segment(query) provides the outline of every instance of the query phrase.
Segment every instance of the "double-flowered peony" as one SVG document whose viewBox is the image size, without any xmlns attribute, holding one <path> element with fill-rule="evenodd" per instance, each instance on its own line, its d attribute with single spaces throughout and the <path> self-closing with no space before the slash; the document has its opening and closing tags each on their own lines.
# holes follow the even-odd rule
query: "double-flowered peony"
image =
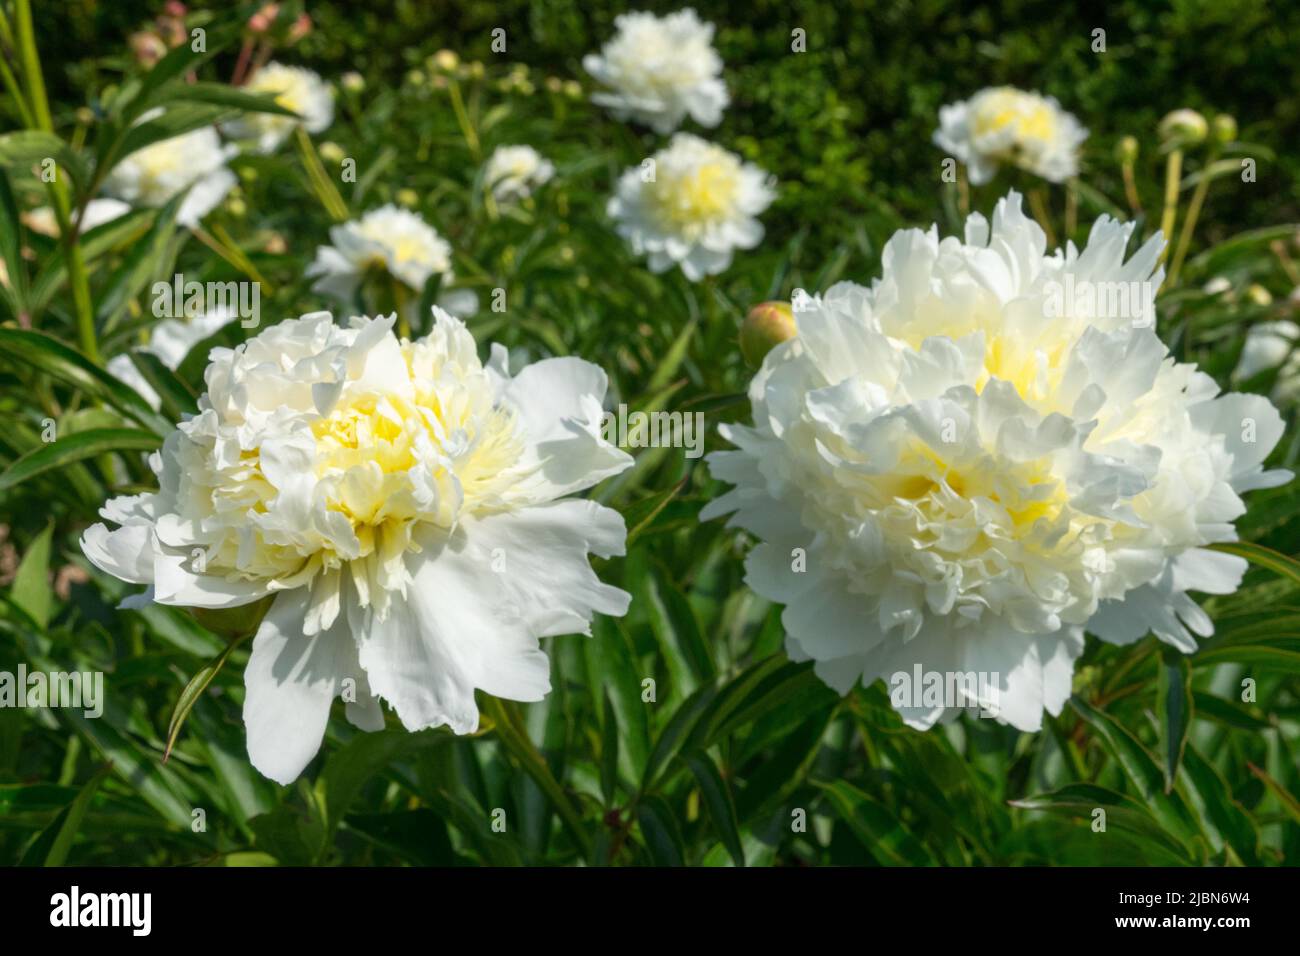
<svg viewBox="0 0 1300 956">
<path fill-rule="evenodd" d="M 606 209 L 620 235 L 625 238 L 636 255 L 646 255 L 651 271 L 663 272 L 677 265 L 692 282 L 723 271 L 731 265 L 734 249 L 752 249 L 761 241 L 765 231 L 757 218 L 775 198 L 772 179 L 754 164 L 744 163 L 737 155 L 690 134 L 678 133 L 667 146 L 639 166 L 625 170 Z"/>
<path fill-rule="evenodd" d="M 940 111 L 940 125 L 933 138 L 935 143 L 965 164 L 971 184 L 980 185 L 991 180 L 1000 164 L 1007 163 L 1026 170 L 1052 182 L 1062 182 L 1078 174 L 1078 150 L 1089 133 L 1073 115 L 1063 110 L 1054 98 L 1009 87 L 994 87 L 982 90 L 969 99 L 942 107 Z"/>
<path fill-rule="evenodd" d="M 130 154 L 114 166 L 104 181 L 104 190 L 109 196 L 136 206 L 161 207 L 180 194 L 185 194 L 177 208 L 176 221 L 184 226 L 192 228 L 227 196 L 236 183 L 236 177 L 226 164 L 238 151 L 233 145 L 223 145 L 217 131 L 211 127 L 202 127 L 177 136 L 152 143 Z M 163 110 L 146 112 L 140 119 L 141 124 L 157 118 Z M 89 219 L 82 231 L 90 228 Z"/>
<path fill-rule="evenodd" d="M 1234 540 L 1244 492 L 1289 481 L 1288 472 L 1264 470 L 1263 461 L 1283 433 L 1280 415 L 1261 395 L 1227 394 L 1194 365 L 1177 362 L 1154 332 L 1152 299 L 1161 281 L 1159 235 L 1124 259 L 1134 226 L 1101 217 L 1084 248 L 1045 253 L 1045 235 L 1012 194 L 997 204 L 991 224 L 978 213 L 967 220 L 964 240 L 913 229 L 896 233 L 883 251 L 883 275 L 868 288 L 843 282 L 796 308 L 797 335 L 770 351 L 749 389 L 754 425 L 723 428 L 736 449 L 712 454 L 711 473 L 735 487 L 707 507 L 701 517 L 722 515 L 760 540 L 745 563 L 752 589 L 782 605 L 790 657 L 815 661 L 816 674 L 839 692 L 897 674 L 990 675 L 988 684 L 954 683 L 961 700 L 894 702 L 908 723 L 922 729 L 964 706 L 981 707 L 1023 731 L 1039 729 L 1044 711 L 1057 715 L 1071 691 L 1073 667 L 1087 633 L 1123 645 L 1151 634 L 1189 654 L 1214 627 L 1188 592 L 1223 594 L 1236 589 L 1247 563 L 1206 545 Z"/>
<path fill-rule="evenodd" d="M 632 459 L 602 439 L 600 428 L 606 377 L 598 367 L 573 357 L 542 360 L 511 375 L 500 347 L 485 366 L 462 322 L 435 309 L 433 331 L 417 341 L 398 340 L 389 318 L 357 318 L 342 329 L 324 312 L 280 323 L 234 349 L 214 348 L 197 414 L 180 423 L 151 461 L 160 490 L 111 500 L 101 512 L 117 529 L 95 524 L 82 537 L 83 551 L 100 569 L 148 590 L 126 601 L 224 610 L 271 598 L 246 666 L 244 715 L 251 761 L 265 775 L 284 784 L 296 778 L 320 747 L 333 699 L 343 697 L 350 722 L 369 731 L 383 726 L 382 699 L 410 731 L 445 724 L 458 734 L 477 729 L 476 689 L 512 700 L 539 701 L 550 689 L 548 659 L 539 646 L 539 637 L 588 631 L 593 613 L 624 614 L 630 597 L 597 579 L 587 554 L 623 554 L 626 528 L 619 514 L 590 500 L 565 499 L 628 467 Z"/>
<path fill-rule="evenodd" d="M 323 132 L 334 120 L 334 91 L 316 72 L 307 69 L 271 62 L 260 68 L 243 88 L 246 92 L 271 96 L 277 104 L 296 113 L 296 117 L 272 113 L 246 112 L 228 126 L 233 138 L 254 140 L 260 152 L 269 153 L 277 149 L 300 123 L 311 134 Z"/>
<path fill-rule="evenodd" d="M 627 13 L 614 18 L 618 33 L 597 53 L 585 56 L 583 67 L 608 90 L 593 94 L 592 101 L 610 109 L 617 119 L 630 119 L 650 126 L 656 133 L 669 134 L 678 128 L 687 114 L 703 127 L 716 127 L 730 99 L 721 76 L 722 62 L 712 45 L 714 26 L 700 20 L 694 10 L 688 8 L 661 18 L 649 13 Z"/>
<path fill-rule="evenodd" d="M 386 271 L 417 294 L 433 275 L 442 275 L 444 283 L 452 281 L 453 273 L 450 244 L 415 212 L 389 204 L 365 214 L 361 219 L 331 227 L 330 234 L 332 245 L 318 248 L 315 259 L 306 274 L 318 278 L 312 289 L 349 302 L 370 270 L 378 268 Z"/>
</svg>

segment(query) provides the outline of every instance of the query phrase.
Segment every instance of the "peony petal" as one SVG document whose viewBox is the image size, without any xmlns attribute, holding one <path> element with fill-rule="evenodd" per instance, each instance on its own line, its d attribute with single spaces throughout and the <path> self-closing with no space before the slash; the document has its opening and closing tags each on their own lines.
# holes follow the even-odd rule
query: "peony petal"
<svg viewBox="0 0 1300 956">
<path fill-rule="evenodd" d="M 365 679 L 358 662 L 356 643 L 342 615 L 331 628 L 310 637 L 302 633 L 302 621 L 306 611 L 306 588 L 280 594 L 272 605 L 255 636 L 245 675 L 246 696 L 243 713 L 250 759 L 259 772 L 285 786 L 297 778 L 318 751 L 324 735 L 333 699 L 346 690 L 349 679 L 360 684 Z"/>
</svg>

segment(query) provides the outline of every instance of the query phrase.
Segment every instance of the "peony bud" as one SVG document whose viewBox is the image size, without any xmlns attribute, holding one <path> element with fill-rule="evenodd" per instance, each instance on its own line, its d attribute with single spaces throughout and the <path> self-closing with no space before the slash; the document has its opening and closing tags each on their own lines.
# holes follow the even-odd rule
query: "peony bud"
<svg viewBox="0 0 1300 956">
<path fill-rule="evenodd" d="M 453 51 L 449 49 L 441 49 L 434 54 L 432 60 L 432 65 L 434 69 L 444 72 L 454 72 L 457 68 L 460 62 L 457 54 Z"/>
<path fill-rule="evenodd" d="M 249 30 L 255 34 L 265 33 L 278 17 L 280 10 L 278 3 L 271 3 L 264 6 L 249 18 L 248 24 Z"/>
<path fill-rule="evenodd" d="M 136 32 L 129 37 L 128 42 L 135 60 L 142 66 L 151 67 L 166 54 L 167 48 L 162 38 L 153 33 L 145 32 Z"/>
<path fill-rule="evenodd" d="M 781 301 L 768 301 L 752 308 L 742 324 L 739 337 L 740 349 L 747 363 L 754 367 L 761 365 L 766 354 L 777 345 L 795 336 L 797 328 L 790 303 Z"/>
<path fill-rule="evenodd" d="M 1225 145 L 1235 140 L 1238 133 L 1238 127 L 1235 118 L 1229 114 L 1218 114 L 1213 120 L 1213 135 L 1215 142 L 1221 145 Z"/>
<path fill-rule="evenodd" d="M 1204 141 L 1208 133 L 1208 125 L 1203 115 L 1197 111 L 1185 108 L 1172 111 L 1161 120 L 1158 131 L 1162 141 L 1169 146 L 1180 148 L 1196 145 Z"/>
<path fill-rule="evenodd" d="M 1272 304 L 1273 300 L 1271 293 L 1261 285 L 1257 284 L 1252 284 L 1246 290 L 1246 297 L 1248 301 L 1257 306 L 1267 306 Z"/>
<path fill-rule="evenodd" d="M 312 32 L 313 24 L 309 15 L 304 12 L 294 22 L 289 31 L 287 38 L 288 43 L 292 44 L 297 42 Z"/>
</svg>

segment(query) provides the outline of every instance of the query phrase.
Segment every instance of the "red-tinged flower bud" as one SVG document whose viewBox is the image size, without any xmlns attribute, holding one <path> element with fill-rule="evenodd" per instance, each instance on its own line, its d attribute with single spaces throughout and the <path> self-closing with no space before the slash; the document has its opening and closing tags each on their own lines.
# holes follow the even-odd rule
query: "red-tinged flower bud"
<svg viewBox="0 0 1300 956">
<path fill-rule="evenodd" d="M 777 345 L 793 337 L 798 332 L 790 302 L 768 301 L 753 307 L 742 324 L 739 338 L 742 355 L 751 366 L 758 367 L 768 352 Z"/>
</svg>

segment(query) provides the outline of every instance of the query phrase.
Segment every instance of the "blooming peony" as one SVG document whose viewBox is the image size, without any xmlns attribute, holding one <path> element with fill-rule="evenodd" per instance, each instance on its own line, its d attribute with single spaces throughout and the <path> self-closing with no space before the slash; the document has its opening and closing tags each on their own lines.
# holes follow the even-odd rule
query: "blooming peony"
<svg viewBox="0 0 1300 956">
<path fill-rule="evenodd" d="M 182 193 L 186 193 L 177 210 L 176 221 L 186 227 L 193 228 L 227 196 L 236 183 L 236 177 L 226 164 L 237 151 L 233 146 L 223 145 L 215 127 L 202 127 L 175 137 L 155 142 L 130 154 L 113 168 L 104 181 L 104 191 L 110 196 L 134 205 L 160 207 Z M 140 121 L 144 122 L 161 114 L 161 109 L 144 113 Z"/>
<path fill-rule="evenodd" d="M 485 172 L 485 184 L 499 204 L 513 202 L 529 197 L 533 189 L 545 184 L 553 177 L 555 170 L 553 165 L 529 145 L 499 146 L 487 161 Z"/>
<path fill-rule="evenodd" d="M 971 183 L 978 185 L 991 180 L 1001 162 L 1007 162 L 1053 182 L 1062 182 L 1078 173 L 1078 150 L 1088 133 L 1073 115 L 1063 110 L 1055 99 L 1009 87 L 995 87 L 982 90 L 970 99 L 943 107 L 940 111 L 940 126 L 932 138 L 936 145 L 950 152 L 966 165 Z"/>
<path fill-rule="evenodd" d="M 249 93 L 271 95 L 279 105 L 298 113 L 298 118 L 278 114 L 253 112 L 245 113 L 229 125 L 229 132 L 236 139 L 254 139 L 260 152 L 269 153 L 278 148 L 300 122 L 309 134 L 321 133 L 332 124 L 334 115 L 334 92 L 315 71 L 271 62 L 259 69 L 243 89 Z"/>
<path fill-rule="evenodd" d="M 743 163 L 738 156 L 693 135 L 679 133 L 647 162 L 624 172 L 608 205 L 608 214 L 615 220 L 618 233 L 628 241 L 636 255 L 646 254 L 651 271 L 662 272 L 677 264 L 691 281 L 724 271 L 731 263 L 734 249 L 753 249 L 761 240 L 765 231 L 757 218 L 774 199 L 774 187 L 768 176 L 754 164 Z"/>
<path fill-rule="evenodd" d="M 987 689 L 960 688 L 957 701 L 902 703 L 906 722 L 924 729 L 958 706 L 983 706 L 1022 731 L 1039 729 L 1043 711 L 1059 714 L 1087 631 L 1111 643 L 1128 644 L 1151 632 L 1185 653 L 1214 628 L 1187 591 L 1224 594 L 1237 588 L 1247 562 L 1204 546 L 1236 538 L 1232 522 L 1243 513 L 1242 492 L 1289 481 L 1290 475 L 1261 465 L 1283 432 L 1279 413 L 1261 396 L 1224 393 L 1196 366 L 1176 362 L 1154 332 L 1150 296 L 1138 294 L 1126 311 L 1092 306 L 1081 292 L 1137 283 L 1152 294 L 1164 277 L 1157 264 L 1163 240 L 1156 236 L 1124 261 L 1133 226 L 1101 217 L 1083 248 L 1045 255 L 1045 236 L 1014 194 L 998 203 L 991 224 L 977 213 L 967 220 L 964 240 L 916 230 L 900 231 L 884 247 L 882 276 L 869 288 L 841 282 L 795 311 L 798 335 L 770 351 L 749 389 L 754 425 L 724 427 L 723 434 L 739 448 L 710 455 L 712 474 L 736 487 L 704 509 L 702 518 L 731 513 L 731 524 L 760 538 L 745 564 L 752 589 L 782 605 L 790 657 L 815 661 L 816 674 L 839 692 L 897 674 L 992 675 Z M 1077 290 L 1062 309 L 1061 288 Z"/>
<path fill-rule="evenodd" d="M 612 91 L 593 94 L 592 101 L 610 109 L 618 119 L 630 119 L 649 125 L 656 133 L 667 134 L 678 128 L 686 114 L 705 127 L 716 127 L 729 100 L 727 90 L 721 78 L 722 61 L 712 46 L 714 26 L 700 21 L 694 10 L 689 8 L 661 18 L 649 13 L 628 13 L 616 17 L 617 35 L 603 47 L 600 55 L 590 54 L 583 59 L 584 69 Z"/>
<path fill-rule="evenodd" d="M 416 213 L 390 204 L 365 214 L 360 220 L 332 227 L 330 234 L 333 245 L 318 248 L 316 258 L 307 271 L 307 275 L 319 277 L 312 289 L 350 303 L 369 272 L 379 268 L 394 277 L 415 294 L 405 303 L 406 318 L 412 319 L 419 294 L 430 277 L 441 274 L 443 280 L 438 303 L 443 309 L 464 317 L 477 310 L 477 298 L 471 290 L 449 290 L 445 287 L 454 280 L 450 245 Z"/>
<path fill-rule="evenodd" d="M 101 570 L 149 589 L 128 601 L 224 610 L 274 598 L 255 636 L 246 674 L 245 718 L 251 761 L 263 774 L 284 784 L 296 778 L 320 747 L 333 698 L 343 696 L 349 721 L 368 731 L 383 726 L 382 698 L 410 731 L 443 724 L 462 735 L 478 727 L 474 689 L 514 700 L 539 701 L 550 689 L 548 658 L 539 648 L 539 637 L 588 631 L 592 613 L 625 614 L 629 595 L 598 580 L 586 556 L 623 554 L 626 532 L 621 516 L 591 500 L 562 499 L 628 467 L 632 460 L 599 436 L 606 375 L 595 366 L 571 356 L 540 361 L 511 376 L 499 346 L 485 366 L 462 322 L 436 309 L 431 334 L 411 343 L 392 334 L 393 318 L 355 318 L 347 329 L 336 326 L 328 313 L 313 313 L 269 328 L 235 349 L 214 348 L 197 415 L 180 423 L 151 461 L 161 487 L 154 493 L 114 498 L 100 512 L 119 528 L 92 525 L 81 540 L 84 552 Z"/>
</svg>

